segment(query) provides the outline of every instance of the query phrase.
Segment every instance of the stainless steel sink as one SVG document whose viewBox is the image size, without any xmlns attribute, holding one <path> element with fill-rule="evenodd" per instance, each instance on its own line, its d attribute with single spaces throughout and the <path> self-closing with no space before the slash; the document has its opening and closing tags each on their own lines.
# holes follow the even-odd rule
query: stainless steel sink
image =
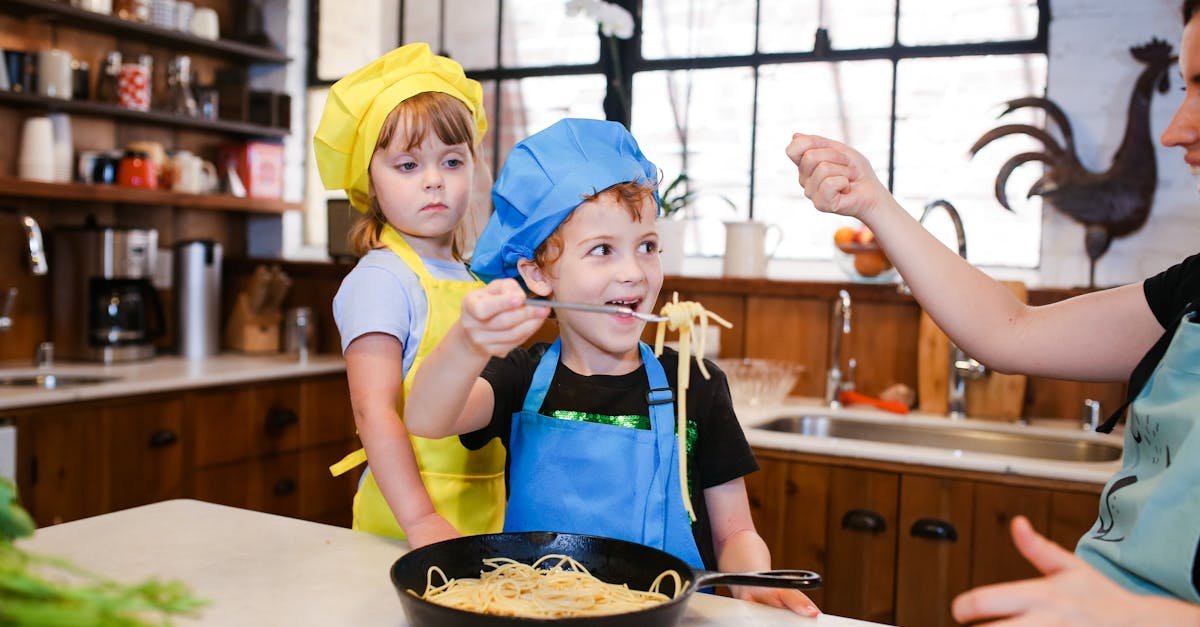
<svg viewBox="0 0 1200 627">
<path fill-rule="evenodd" d="M 816 415 L 780 417 L 757 427 L 766 430 L 828 438 L 840 438 L 967 451 L 1062 461 L 1089 462 L 1107 462 L 1119 459 L 1122 451 L 1121 445 L 1031 433 L 1014 433 L 954 426 L 939 427 L 907 424 L 895 424 L 861 421 Z"/>
<path fill-rule="evenodd" d="M 51 389 L 98 384 L 117 380 L 117 377 L 56 373 L 38 373 L 36 374 L 8 375 L 0 375 L 0 387 L 31 387 L 45 389 Z"/>
</svg>

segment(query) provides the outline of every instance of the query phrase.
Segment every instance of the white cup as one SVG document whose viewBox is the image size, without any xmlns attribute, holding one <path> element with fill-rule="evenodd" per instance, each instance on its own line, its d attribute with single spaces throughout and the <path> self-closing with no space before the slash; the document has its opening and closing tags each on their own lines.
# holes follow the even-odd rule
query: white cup
<svg viewBox="0 0 1200 627">
<path fill-rule="evenodd" d="M 49 182 L 53 182 L 55 171 L 53 125 L 49 117 L 38 116 L 26 119 L 23 126 L 21 145 L 18 161 L 18 173 L 21 178 Z"/>
<path fill-rule="evenodd" d="M 204 193 L 214 191 L 219 181 L 218 174 L 214 165 L 202 159 L 187 151 L 178 151 L 173 158 L 175 177 L 173 190 L 184 193 Z"/>
<path fill-rule="evenodd" d="M 38 91 L 40 95 L 68 100 L 72 98 L 72 78 L 71 65 L 72 57 L 67 51 L 59 49 L 42 50 L 38 55 Z"/>
<path fill-rule="evenodd" d="M 777 226 L 754 221 L 740 221 L 738 222 L 725 222 L 726 232 L 726 248 L 723 261 L 723 276 L 728 277 L 751 278 L 765 277 L 768 258 L 772 257 L 783 239 L 782 232 Z M 766 243 L 767 235 L 771 231 L 775 232 L 778 238 L 773 246 L 768 249 Z"/>
<path fill-rule="evenodd" d="M 214 9 L 209 7 L 196 7 L 192 15 L 190 27 L 193 35 L 204 39 L 215 40 L 219 39 L 219 22 L 218 15 Z"/>
<path fill-rule="evenodd" d="M 11 89 L 11 84 L 8 73 L 8 66 L 4 51 L 0 48 L 0 90 L 7 91 Z"/>
</svg>

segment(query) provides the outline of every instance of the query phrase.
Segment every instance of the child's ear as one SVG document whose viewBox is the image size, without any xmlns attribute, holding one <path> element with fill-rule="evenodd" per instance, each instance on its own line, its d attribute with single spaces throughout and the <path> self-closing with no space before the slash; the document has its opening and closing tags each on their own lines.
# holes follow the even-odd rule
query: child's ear
<svg viewBox="0 0 1200 627">
<path fill-rule="evenodd" d="M 542 269 L 535 261 L 527 259 L 520 259 L 517 264 L 517 268 L 520 275 L 528 289 L 535 294 L 545 297 L 551 294 L 552 289 L 545 272 Z"/>
</svg>

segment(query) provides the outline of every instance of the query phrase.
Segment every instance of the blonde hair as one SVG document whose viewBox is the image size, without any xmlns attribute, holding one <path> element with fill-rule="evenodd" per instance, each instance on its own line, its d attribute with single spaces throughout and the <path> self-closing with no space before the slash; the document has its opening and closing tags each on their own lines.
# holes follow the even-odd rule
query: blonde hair
<svg viewBox="0 0 1200 627">
<path fill-rule="evenodd" d="M 607 196 L 618 205 L 625 208 L 631 219 L 640 222 L 645 218 L 643 208 L 647 199 L 653 201 L 656 186 L 643 182 L 624 182 L 609 187 L 594 194 L 584 195 L 581 204 Z M 563 243 L 562 228 L 576 215 L 572 211 L 559 225 L 536 249 L 534 261 L 543 270 L 558 260 L 562 253 Z"/>
<path fill-rule="evenodd" d="M 400 142 L 402 150 L 411 150 L 420 146 L 431 133 L 447 145 L 466 144 L 473 162 L 476 162 L 476 125 L 471 113 L 462 102 L 450 95 L 438 92 L 423 92 L 403 101 L 393 109 L 383 123 L 375 145 L 376 150 L 391 145 L 394 140 Z M 451 252 L 455 259 L 464 260 L 490 210 L 490 171 L 484 163 L 475 163 L 470 207 L 451 235 Z M 382 246 L 380 236 L 387 221 L 371 187 L 371 209 L 359 216 L 347 235 L 352 251 L 359 256 Z"/>
</svg>

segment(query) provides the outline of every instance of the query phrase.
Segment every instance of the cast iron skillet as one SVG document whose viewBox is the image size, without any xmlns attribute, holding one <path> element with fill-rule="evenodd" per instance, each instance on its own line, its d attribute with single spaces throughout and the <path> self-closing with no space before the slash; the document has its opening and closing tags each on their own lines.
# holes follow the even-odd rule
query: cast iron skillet
<svg viewBox="0 0 1200 627">
<path fill-rule="evenodd" d="M 808 590 L 821 586 L 821 578 L 817 573 L 803 570 L 784 570 L 759 573 L 727 574 L 693 570 L 686 562 L 660 550 L 631 542 L 594 536 L 552 532 L 523 532 L 468 536 L 437 543 L 409 552 L 394 563 L 390 574 L 409 622 L 413 627 L 434 626 L 456 627 L 519 625 L 533 623 L 563 623 L 574 626 L 605 627 L 627 626 L 674 625 L 682 616 L 687 602 L 697 587 L 716 585 L 750 585 Z M 665 570 L 677 570 L 686 585 L 685 592 L 671 601 L 649 608 L 616 615 L 559 619 L 533 619 L 486 615 L 437 605 L 407 592 L 423 593 L 426 587 L 428 568 L 438 566 L 451 578 L 478 578 L 485 558 L 505 557 L 529 564 L 546 554 L 565 554 L 577 560 L 599 579 L 613 583 L 625 583 L 635 589 L 647 590 L 655 578 Z M 662 592 L 673 594 L 668 585 Z"/>
</svg>

